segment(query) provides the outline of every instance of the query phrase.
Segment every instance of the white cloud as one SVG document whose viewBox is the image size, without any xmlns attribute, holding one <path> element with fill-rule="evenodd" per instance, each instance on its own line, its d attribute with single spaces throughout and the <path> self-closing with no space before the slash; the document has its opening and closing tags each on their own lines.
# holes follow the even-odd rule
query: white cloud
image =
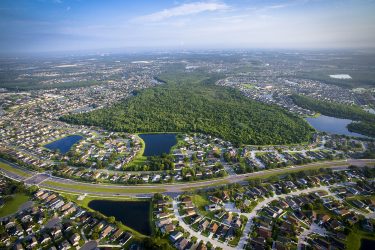
<svg viewBox="0 0 375 250">
<path fill-rule="evenodd" d="M 179 6 L 167 9 L 147 15 L 138 17 L 134 19 L 134 21 L 147 22 L 158 22 L 169 18 L 196 14 L 204 12 L 225 10 L 229 8 L 229 6 L 223 3 L 213 2 L 193 2 L 195 3 L 190 3 L 179 5 Z"/>
</svg>

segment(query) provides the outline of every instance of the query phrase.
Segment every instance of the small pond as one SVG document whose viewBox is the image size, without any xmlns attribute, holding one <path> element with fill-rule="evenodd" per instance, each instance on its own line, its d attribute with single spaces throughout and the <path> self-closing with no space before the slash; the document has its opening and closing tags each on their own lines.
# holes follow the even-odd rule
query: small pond
<svg viewBox="0 0 375 250">
<path fill-rule="evenodd" d="M 150 201 L 123 201 L 101 200 L 94 200 L 88 203 L 89 208 L 97 211 L 107 216 L 115 216 L 116 220 L 120 221 L 125 225 L 145 235 L 151 235 L 151 229 L 149 212 L 150 210 Z"/>
<path fill-rule="evenodd" d="M 350 136 L 363 137 L 367 137 L 365 136 L 357 133 L 351 132 L 347 129 L 347 125 L 351 123 L 352 121 L 353 120 L 337 118 L 323 115 L 321 115 L 317 117 L 311 117 L 305 118 L 308 123 L 317 130 L 323 132 Z"/>
<path fill-rule="evenodd" d="M 44 147 L 52 151 L 59 150 L 60 153 L 65 154 L 70 150 L 72 146 L 78 142 L 83 139 L 83 137 L 79 135 L 70 135 L 45 145 Z"/>
<path fill-rule="evenodd" d="M 141 139 L 145 142 L 145 145 L 144 156 L 159 156 L 163 154 L 163 153 L 167 153 L 168 154 L 173 146 L 177 143 L 176 134 L 170 133 L 159 133 L 157 134 L 140 134 Z"/>
</svg>

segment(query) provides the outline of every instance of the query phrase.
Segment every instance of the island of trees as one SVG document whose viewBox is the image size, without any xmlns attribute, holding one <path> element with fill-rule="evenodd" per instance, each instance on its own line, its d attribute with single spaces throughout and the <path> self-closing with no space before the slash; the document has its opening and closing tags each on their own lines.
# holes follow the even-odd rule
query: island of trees
<svg viewBox="0 0 375 250">
<path fill-rule="evenodd" d="M 348 126 L 349 131 L 354 132 L 373 137 L 375 137 L 375 115 L 365 111 L 360 107 L 356 105 L 347 105 L 339 103 L 319 100 L 306 96 L 294 94 L 292 98 L 295 104 L 301 107 L 318 112 L 324 115 L 340 118 L 354 120 L 355 122 L 350 123 Z"/>
<path fill-rule="evenodd" d="M 166 74 L 158 77 L 166 84 L 136 92 L 133 97 L 128 98 L 113 106 L 88 113 L 69 115 L 60 118 L 64 121 L 71 123 L 99 126 L 109 130 L 134 133 L 143 132 L 199 132 L 216 136 L 234 143 L 238 145 L 243 144 L 286 144 L 307 142 L 310 138 L 313 130 L 303 119 L 288 112 L 276 106 L 263 104 L 244 97 L 239 91 L 215 85 L 216 77 L 196 74 Z"/>
</svg>

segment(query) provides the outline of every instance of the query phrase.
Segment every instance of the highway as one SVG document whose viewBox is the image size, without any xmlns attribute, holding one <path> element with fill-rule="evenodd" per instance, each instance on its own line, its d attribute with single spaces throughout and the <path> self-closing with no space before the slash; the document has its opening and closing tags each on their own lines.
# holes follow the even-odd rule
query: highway
<svg viewBox="0 0 375 250">
<path fill-rule="evenodd" d="M 373 167 L 375 163 L 375 159 L 352 159 L 337 161 L 328 161 L 303 165 L 259 171 L 258 172 L 235 175 L 229 175 L 222 178 L 203 181 L 167 184 L 135 185 L 119 185 L 98 183 L 98 184 L 73 181 L 73 180 L 51 176 L 47 173 L 39 173 L 24 169 L 15 164 L 2 159 L 0 161 L 6 163 L 16 169 L 28 174 L 28 177 L 22 176 L 16 173 L 0 169 L 3 175 L 7 176 L 17 181 L 22 181 L 27 184 L 32 185 L 37 185 L 42 188 L 62 191 L 65 192 L 103 196 L 125 196 L 148 197 L 155 192 L 161 192 L 171 194 L 177 194 L 186 191 L 193 190 L 199 188 L 204 188 L 232 183 L 240 183 L 245 181 L 250 178 L 258 178 L 265 177 L 272 175 L 282 174 L 286 172 L 306 170 L 313 168 L 323 168 L 344 169 L 351 165 L 354 165 L 360 167 L 369 166 Z"/>
</svg>

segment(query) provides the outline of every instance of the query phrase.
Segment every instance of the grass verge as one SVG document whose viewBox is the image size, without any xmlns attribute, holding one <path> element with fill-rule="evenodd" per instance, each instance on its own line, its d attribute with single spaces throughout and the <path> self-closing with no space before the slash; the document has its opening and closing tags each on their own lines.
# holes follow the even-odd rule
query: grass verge
<svg viewBox="0 0 375 250">
<path fill-rule="evenodd" d="M 223 181 L 217 181 L 213 183 L 210 184 L 202 183 L 202 185 L 197 186 L 193 187 L 181 188 L 182 191 L 190 191 L 203 188 L 209 187 L 213 187 L 223 185 L 228 184 L 230 183 L 226 180 L 221 180 Z M 195 183 L 197 183 L 205 181 L 209 181 L 211 179 L 208 179 L 204 180 L 196 181 Z M 190 183 L 194 183 L 195 182 L 188 182 Z M 212 179 L 213 181 L 216 179 Z"/>
<path fill-rule="evenodd" d="M 135 187 L 124 188 L 113 186 L 102 187 L 98 185 L 98 187 L 89 185 L 81 184 L 75 184 L 61 183 L 50 181 L 46 181 L 41 184 L 42 188 L 43 186 L 54 188 L 58 190 L 60 188 L 64 189 L 68 189 L 68 191 L 73 191 L 81 193 L 89 193 L 93 192 L 104 193 L 111 193 L 126 194 L 149 193 L 163 192 L 167 190 L 160 188 L 143 188 L 139 187 L 135 188 Z"/>
<path fill-rule="evenodd" d="M 299 166 L 293 167 L 295 168 L 290 167 L 284 168 L 286 169 L 279 168 L 271 169 L 276 171 L 272 172 L 273 171 L 262 172 L 254 172 L 255 175 L 253 176 L 248 177 L 247 180 L 259 179 L 263 179 L 271 177 L 277 175 L 281 175 L 294 172 L 301 172 L 309 170 L 315 170 L 323 168 L 333 168 L 335 167 L 345 165 L 342 163 L 330 163 L 332 164 L 326 163 L 328 164 L 321 165 L 317 165 L 307 166 L 302 168 L 298 168 Z"/>
<path fill-rule="evenodd" d="M 23 177 L 30 177 L 30 175 L 24 172 L 23 171 L 13 167 L 5 163 L 1 162 L 0 163 L 0 168 L 6 170 L 4 171 L 10 172 Z"/>
</svg>

